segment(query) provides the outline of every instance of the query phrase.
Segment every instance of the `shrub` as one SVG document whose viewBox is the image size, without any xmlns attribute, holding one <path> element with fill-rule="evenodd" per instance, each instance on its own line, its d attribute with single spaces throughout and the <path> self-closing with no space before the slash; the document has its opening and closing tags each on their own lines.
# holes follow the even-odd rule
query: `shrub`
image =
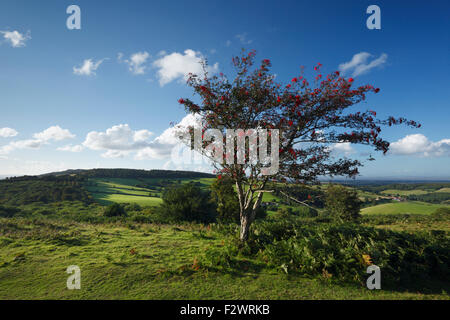
<svg viewBox="0 0 450 320">
<path fill-rule="evenodd" d="M 210 193 L 203 191 L 196 185 L 192 183 L 185 184 L 173 187 L 169 187 L 164 193 L 162 198 L 163 202 L 160 207 L 161 213 L 170 221 L 176 222 L 183 221 L 211 222 L 215 220 L 214 208 L 210 200 Z"/>
<path fill-rule="evenodd" d="M 140 212 L 142 211 L 142 207 L 139 204 L 135 203 L 129 203 L 131 204 L 126 204 L 124 207 L 125 211 L 128 212 Z"/>
<path fill-rule="evenodd" d="M 318 212 L 316 209 L 309 207 L 303 206 L 299 206 L 294 209 L 294 213 L 296 216 L 308 218 L 311 217 L 316 217 L 318 216 Z"/>
<path fill-rule="evenodd" d="M 12 217 L 17 214 L 22 210 L 19 209 L 14 207 L 4 206 L 0 206 L 0 217 Z"/>
<path fill-rule="evenodd" d="M 442 207 L 437 209 L 432 213 L 432 216 L 435 218 L 445 218 L 450 219 L 450 208 L 446 207 Z"/>
<path fill-rule="evenodd" d="M 384 282 L 389 285 L 414 283 L 416 280 L 433 278 L 450 281 L 450 259 L 448 252 L 450 241 L 447 235 L 428 233 L 422 233 L 415 235 L 404 232 L 396 232 L 351 224 L 324 224 L 304 223 L 282 220 L 269 222 L 259 222 L 254 225 L 254 235 L 250 240 L 250 244 L 253 248 L 251 252 L 257 252 L 263 260 L 272 266 L 289 273 L 296 272 L 314 275 L 320 275 L 324 273 L 330 274 L 335 278 L 362 282 L 367 278 L 366 269 L 369 264 L 374 264 L 380 267 L 382 271 Z"/>
<path fill-rule="evenodd" d="M 234 189 L 233 182 L 229 177 L 225 177 L 221 179 L 217 179 L 211 186 L 211 200 L 215 205 L 217 213 L 217 219 L 220 223 L 224 223 L 239 222 L 239 203 L 237 194 Z"/>
<path fill-rule="evenodd" d="M 356 191 L 345 187 L 340 185 L 331 185 L 327 188 L 326 195 L 326 209 L 328 214 L 332 217 L 342 221 L 350 221 L 358 219 L 360 216 L 360 212 L 361 202 L 359 199 Z"/>
<path fill-rule="evenodd" d="M 117 203 L 114 203 L 105 208 L 104 212 L 104 216 L 111 217 L 122 216 L 126 216 L 126 212 L 124 208 L 121 204 Z"/>
</svg>

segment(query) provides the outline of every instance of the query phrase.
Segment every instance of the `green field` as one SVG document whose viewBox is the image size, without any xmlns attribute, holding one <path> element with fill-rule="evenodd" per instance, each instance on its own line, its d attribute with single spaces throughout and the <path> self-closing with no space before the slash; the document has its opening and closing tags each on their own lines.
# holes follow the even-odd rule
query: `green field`
<svg viewBox="0 0 450 320">
<path fill-rule="evenodd" d="M 0 299 L 223 299 L 450 299 L 445 292 L 426 293 L 413 291 L 369 290 L 363 285 L 341 283 L 298 275 L 287 275 L 267 268 L 256 261 L 241 259 L 242 269 L 231 272 L 196 270 L 195 265 L 208 247 L 221 247 L 226 240 L 223 236 L 200 225 L 165 226 L 146 224 L 127 225 L 118 223 L 96 225 L 48 220 L 31 221 L 24 219 L 0 219 Z M 66 290 L 67 275 L 65 271 L 69 265 L 78 265 L 81 269 L 81 290 Z"/>
<path fill-rule="evenodd" d="M 381 192 L 382 194 L 391 195 L 409 196 L 410 195 L 421 195 L 429 193 L 428 191 L 418 189 L 412 190 L 403 190 L 393 189 L 389 189 Z"/>
<path fill-rule="evenodd" d="M 436 210 L 436 209 L 441 207 L 445 207 L 444 205 L 432 204 L 421 202 L 417 202 L 410 201 L 406 202 L 398 202 L 382 204 L 370 207 L 364 208 L 361 210 L 362 214 L 429 214 Z"/>
<path fill-rule="evenodd" d="M 113 202 L 122 203 L 136 203 L 142 206 L 157 206 L 162 203 L 161 197 L 162 193 L 160 184 L 163 179 L 134 179 L 112 178 L 91 178 L 86 186 L 87 190 L 92 194 L 95 200 L 102 204 L 108 204 Z M 177 184 L 178 180 L 182 183 L 194 182 L 198 182 L 205 188 L 213 182 L 213 178 L 199 178 L 197 179 L 171 179 L 170 182 Z M 148 187 L 138 187 L 135 185 L 142 185 L 144 184 L 148 185 Z M 149 196 L 150 193 L 158 196 Z"/>
</svg>

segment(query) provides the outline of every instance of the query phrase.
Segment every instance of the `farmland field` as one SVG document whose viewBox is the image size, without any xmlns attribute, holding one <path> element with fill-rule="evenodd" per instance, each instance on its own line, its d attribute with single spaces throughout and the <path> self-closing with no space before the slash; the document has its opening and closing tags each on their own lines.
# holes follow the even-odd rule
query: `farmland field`
<svg viewBox="0 0 450 320">
<path fill-rule="evenodd" d="M 419 190 L 403 190 L 389 189 L 381 192 L 382 194 L 391 195 L 398 195 L 402 196 L 415 195 L 420 195 L 429 193 L 428 191 L 417 189 Z"/>
<path fill-rule="evenodd" d="M 103 204 L 115 203 L 136 203 L 143 206 L 156 206 L 162 203 L 161 196 L 162 194 L 160 184 L 163 179 L 134 179 L 112 178 L 90 178 L 86 188 L 93 195 L 94 199 Z M 174 179 L 169 181 L 174 183 L 180 181 L 180 183 L 197 182 L 205 187 L 211 184 L 213 180 L 210 178 L 199 178 L 197 179 Z M 144 187 L 136 185 L 147 185 Z"/>
<path fill-rule="evenodd" d="M 370 207 L 364 208 L 361 210 L 362 214 L 429 214 L 436 210 L 437 208 L 444 207 L 444 205 L 431 204 L 422 202 L 415 202 L 409 201 L 407 202 L 398 202 L 382 204 Z"/>
</svg>

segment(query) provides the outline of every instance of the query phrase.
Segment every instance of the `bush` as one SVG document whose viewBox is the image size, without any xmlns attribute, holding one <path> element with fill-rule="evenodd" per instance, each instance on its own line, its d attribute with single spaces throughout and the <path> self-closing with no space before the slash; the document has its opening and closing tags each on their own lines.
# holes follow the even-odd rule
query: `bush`
<svg viewBox="0 0 450 320">
<path fill-rule="evenodd" d="M 124 208 L 126 212 L 140 212 L 142 211 L 142 207 L 139 204 L 135 203 L 131 203 L 129 204 L 125 204 Z"/>
<path fill-rule="evenodd" d="M 361 201 L 359 199 L 356 191 L 345 187 L 340 185 L 331 185 L 327 188 L 326 195 L 326 210 L 329 215 L 337 220 L 346 221 L 352 221 L 358 219 L 360 216 Z"/>
<path fill-rule="evenodd" d="M 12 217 L 17 214 L 22 210 L 19 209 L 14 207 L 4 206 L 0 206 L 0 217 Z"/>
<path fill-rule="evenodd" d="M 253 247 L 252 252 L 257 252 L 263 260 L 272 266 L 289 273 L 296 272 L 314 275 L 330 274 L 335 278 L 362 282 L 367 278 L 366 269 L 368 265 L 373 264 L 380 266 L 385 284 L 404 284 L 413 283 L 417 280 L 433 278 L 443 280 L 450 281 L 450 257 L 448 253 L 450 242 L 448 235 L 436 234 L 431 232 L 414 235 L 404 232 L 396 232 L 351 224 L 317 224 L 282 220 L 278 221 L 254 223 L 254 232 L 249 243 Z"/>
<path fill-rule="evenodd" d="M 122 216 L 126 216 L 126 212 L 124 208 L 121 204 L 115 203 L 112 204 L 105 208 L 104 212 L 104 216 L 111 217 Z"/>
<path fill-rule="evenodd" d="M 207 223 L 215 220 L 214 208 L 212 203 L 210 200 L 210 193 L 203 191 L 196 185 L 191 183 L 181 185 L 168 188 L 164 193 L 162 198 L 163 202 L 160 207 L 161 214 L 165 216 L 170 222 L 191 221 L 202 222 Z"/>
<path fill-rule="evenodd" d="M 225 176 L 221 179 L 217 179 L 211 186 L 211 200 L 214 204 L 216 208 L 217 214 L 217 220 L 221 223 L 226 223 L 239 222 L 239 203 L 237 194 L 234 189 L 233 182 L 230 178 Z"/>
<path fill-rule="evenodd" d="M 443 207 L 436 209 L 432 214 L 432 216 L 435 218 L 441 218 L 439 219 L 445 218 L 450 219 L 450 208 L 446 207 Z"/>
</svg>

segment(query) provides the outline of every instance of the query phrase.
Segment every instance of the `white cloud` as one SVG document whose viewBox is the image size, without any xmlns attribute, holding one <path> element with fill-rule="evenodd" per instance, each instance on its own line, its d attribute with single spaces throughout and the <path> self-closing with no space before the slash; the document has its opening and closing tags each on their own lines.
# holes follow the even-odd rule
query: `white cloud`
<svg viewBox="0 0 450 320">
<path fill-rule="evenodd" d="M 7 170 L 2 172 L 2 174 L 7 172 L 9 176 L 34 175 L 42 174 L 52 172 L 56 172 L 66 170 L 71 168 L 65 163 L 63 162 L 38 161 L 32 160 L 28 160 L 14 159 L 9 166 L 6 166 L 1 169 Z"/>
<path fill-rule="evenodd" d="M 339 65 L 339 70 L 344 73 L 351 71 L 353 72 L 351 75 L 355 77 L 364 74 L 368 72 L 375 67 L 379 67 L 385 64 L 387 60 L 388 55 L 384 53 L 377 58 L 372 60 L 373 61 L 368 62 L 369 58 L 373 56 L 369 53 L 365 52 L 361 52 L 354 55 L 350 61 L 343 63 Z"/>
<path fill-rule="evenodd" d="M 17 136 L 18 134 L 18 132 L 14 129 L 7 127 L 3 127 L 5 128 L 0 128 L 0 137 L 6 138 L 11 137 Z"/>
<path fill-rule="evenodd" d="M 99 132 L 93 131 L 88 133 L 84 142 L 83 141 L 83 146 L 93 150 L 103 150 L 108 151 L 102 156 L 107 157 L 115 157 L 124 156 L 128 153 L 118 151 L 130 151 L 142 149 L 149 145 L 148 139 L 152 134 L 150 131 L 146 130 L 133 131 L 128 124 L 122 124 L 111 127 L 104 132 Z"/>
<path fill-rule="evenodd" d="M 182 143 L 178 137 L 185 132 L 188 127 L 193 126 L 199 126 L 200 120 L 200 116 L 198 115 L 188 114 L 176 125 L 167 129 L 160 135 L 153 140 L 149 145 L 142 149 L 138 151 L 135 157 L 136 160 L 157 159 L 162 159 L 167 158 L 172 154 L 173 148 Z"/>
<path fill-rule="evenodd" d="M 236 36 L 242 44 L 250 44 L 254 41 L 251 40 L 248 40 L 247 37 L 247 33 L 242 33 L 244 34 L 237 34 Z"/>
<path fill-rule="evenodd" d="M 389 153 L 397 155 L 409 155 L 423 157 L 438 157 L 443 156 L 450 157 L 450 139 L 443 139 L 439 141 L 435 142 L 430 141 L 427 137 L 422 134 L 411 134 L 413 135 L 408 135 L 401 139 L 395 142 L 391 143 Z"/>
<path fill-rule="evenodd" d="M 42 132 L 36 133 L 32 136 L 36 139 L 43 141 L 48 141 L 50 140 L 59 141 L 67 139 L 73 138 L 76 136 L 70 132 L 70 131 L 66 129 L 62 129 L 60 126 L 56 125 L 57 126 L 52 126 Z"/>
<path fill-rule="evenodd" d="M 49 143 L 50 140 L 56 141 L 60 141 L 65 139 L 74 138 L 76 135 L 71 134 L 69 130 L 63 129 L 59 126 L 53 126 L 41 132 L 33 134 L 33 139 L 21 140 L 13 141 L 6 145 L 0 147 L 0 154 L 7 154 L 17 149 L 39 149 L 43 145 Z"/>
<path fill-rule="evenodd" d="M 3 34 L 4 39 L 11 44 L 12 47 L 24 47 L 27 40 L 31 39 L 30 33 L 28 32 L 24 35 L 17 31 L 0 31 L 1 34 Z"/>
<path fill-rule="evenodd" d="M 164 56 L 154 62 L 153 65 L 158 69 L 158 76 L 160 85 L 162 86 L 174 80 L 186 80 L 189 73 L 196 74 L 202 76 L 203 72 L 201 62 L 204 58 L 200 52 L 196 52 L 190 49 L 186 49 L 183 54 L 175 52 Z M 219 68 L 218 62 L 212 66 L 208 66 L 206 70 L 210 73 L 216 73 Z"/>
<path fill-rule="evenodd" d="M 131 152 L 127 151 L 111 150 L 110 150 L 109 150 L 104 153 L 100 155 L 104 158 L 122 158 L 126 156 Z"/>
<path fill-rule="evenodd" d="M 329 149 L 330 150 L 338 154 L 343 154 L 346 156 L 348 156 L 355 153 L 356 152 L 352 146 L 350 142 L 343 142 L 341 143 L 336 143 L 330 146 Z"/>
<path fill-rule="evenodd" d="M 227 47 L 230 47 L 232 43 L 230 40 L 228 40 L 225 42 L 225 46 Z"/>
<path fill-rule="evenodd" d="M 85 148 L 81 145 L 72 145 L 70 144 L 65 146 L 57 148 L 57 150 L 61 151 L 74 152 L 80 152 Z"/>
<path fill-rule="evenodd" d="M 131 55 L 129 59 L 124 60 L 124 62 L 128 64 L 130 72 L 131 72 L 136 75 L 143 74 L 144 74 L 147 67 L 145 64 L 150 56 L 149 53 L 144 51 L 145 52 L 138 52 Z M 123 53 L 120 57 L 119 55 L 119 61 L 123 57 Z"/>
<path fill-rule="evenodd" d="M 0 147 L 0 154 L 8 154 L 13 151 L 17 149 L 37 149 L 41 147 L 44 143 L 43 141 L 36 139 L 29 139 L 27 140 L 23 140 L 13 141 L 8 144 L 4 146 Z"/>
<path fill-rule="evenodd" d="M 82 75 L 89 76 L 97 74 L 95 72 L 103 61 L 107 59 L 105 58 L 94 62 L 93 59 L 85 59 L 80 67 L 73 67 L 73 73 L 77 75 Z"/>
</svg>

